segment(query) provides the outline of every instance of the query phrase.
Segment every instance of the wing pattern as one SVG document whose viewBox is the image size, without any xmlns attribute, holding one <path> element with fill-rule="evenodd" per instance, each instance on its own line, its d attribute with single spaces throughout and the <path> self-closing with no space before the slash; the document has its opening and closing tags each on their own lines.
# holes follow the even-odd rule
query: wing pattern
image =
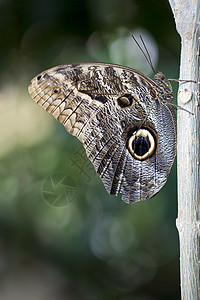
<svg viewBox="0 0 200 300">
<path fill-rule="evenodd" d="M 97 63 L 85 63 L 81 64 L 62 65 L 45 71 L 34 78 L 29 87 L 29 93 L 34 100 L 64 125 L 67 131 L 78 138 L 83 144 L 86 150 L 86 154 L 93 164 L 96 171 L 101 178 L 107 191 L 111 194 L 121 193 L 123 201 L 130 203 L 153 197 L 162 187 L 165 183 L 176 155 L 176 120 L 174 110 L 168 103 L 173 101 L 171 87 L 162 73 L 157 73 L 153 80 L 133 69 L 111 64 Z"/>
</svg>

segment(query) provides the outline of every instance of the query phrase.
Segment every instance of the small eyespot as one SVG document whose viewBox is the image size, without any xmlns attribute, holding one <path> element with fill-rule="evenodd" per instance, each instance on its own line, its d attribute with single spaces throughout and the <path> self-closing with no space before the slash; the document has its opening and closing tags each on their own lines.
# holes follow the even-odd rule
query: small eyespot
<svg viewBox="0 0 200 300">
<path fill-rule="evenodd" d="M 134 158 L 141 161 L 146 159 L 150 157 L 155 151 L 156 147 L 156 142 L 155 138 L 151 132 L 149 130 L 145 129 L 140 129 L 136 131 L 135 131 L 131 137 L 129 139 L 127 144 L 129 152 Z"/>
<path fill-rule="evenodd" d="M 38 81 L 41 79 L 42 75 L 38 75 L 37 78 Z"/>
<path fill-rule="evenodd" d="M 131 107 L 132 105 L 136 105 L 136 104 L 138 101 L 138 99 L 136 95 L 132 93 L 133 94 L 126 93 L 128 94 L 125 94 L 121 96 L 118 98 L 117 99 L 117 103 L 122 109 Z"/>
<path fill-rule="evenodd" d="M 122 130 L 123 129 L 126 127 L 126 121 L 122 120 L 121 123 Z"/>
<path fill-rule="evenodd" d="M 55 88 L 54 91 L 54 93 L 59 93 L 60 92 L 60 88 Z"/>
<path fill-rule="evenodd" d="M 117 100 L 118 105 L 122 108 L 126 108 L 131 106 L 133 102 L 133 98 L 131 94 L 124 94 L 124 95 L 119 97 Z"/>
</svg>

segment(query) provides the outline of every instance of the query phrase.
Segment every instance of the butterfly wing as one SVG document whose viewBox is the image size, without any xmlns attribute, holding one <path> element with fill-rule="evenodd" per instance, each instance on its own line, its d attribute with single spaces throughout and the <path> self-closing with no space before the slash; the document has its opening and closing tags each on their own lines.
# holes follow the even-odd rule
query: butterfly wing
<svg viewBox="0 0 200 300">
<path fill-rule="evenodd" d="M 176 154 L 176 123 L 174 110 L 163 101 L 159 101 L 155 82 L 141 73 L 133 69 L 110 64 L 98 63 L 85 63 L 79 64 L 63 65 L 50 69 L 40 74 L 33 79 L 29 87 L 29 93 L 34 100 L 63 124 L 68 132 L 75 136 L 83 143 L 88 157 L 91 161 L 102 180 L 107 191 L 112 194 L 122 193 L 122 200 L 128 203 L 134 202 L 153 197 L 162 187 L 166 181 Z"/>
</svg>

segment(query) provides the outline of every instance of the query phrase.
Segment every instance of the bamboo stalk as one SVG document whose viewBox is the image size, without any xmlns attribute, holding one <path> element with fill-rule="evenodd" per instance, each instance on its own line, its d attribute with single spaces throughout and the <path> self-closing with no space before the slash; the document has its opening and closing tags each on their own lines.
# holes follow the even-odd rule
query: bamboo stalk
<svg viewBox="0 0 200 300">
<path fill-rule="evenodd" d="M 199 84 L 191 82 L 179 83 L 178 100 L 178 105 L 194 113 L 194 116 L 182 110 L 178 110 L 177 125 L 177 162 L 178 184 L 178 209 L 177 228 L 179 233 L 180 247 L 180 266 L 181 298 L 184 300 L 196 300 L 200 299 L 199 286 L 199 232 L 200 176 L 200 166 L 199 162 L 200 158 L 200 127 L 199 88 Z M 174 16 L 177 30 L 180 35 L 182 45 L 181 50 L 180 79 L 184 79 L 193 80 L 199 83 L 199 44 L 200 2 L 199 0 L 169 0 Z"/>
</svg>

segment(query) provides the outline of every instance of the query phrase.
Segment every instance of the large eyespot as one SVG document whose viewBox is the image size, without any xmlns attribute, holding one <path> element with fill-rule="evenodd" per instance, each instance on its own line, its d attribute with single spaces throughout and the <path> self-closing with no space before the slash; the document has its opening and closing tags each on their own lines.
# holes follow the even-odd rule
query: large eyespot
<svg viewBox="0 0 200 300">
<path fill-rule="evenodd" d="M 150 157 L 154 152 L 156 148 L 156 141 L 154 136 L 149 130 L 145 129 L 140 129 L 135 131 L 128 141 L 128 149 L 131 154 L 135 159 L 140 160 L 144 160 Z"/>
</svg>

